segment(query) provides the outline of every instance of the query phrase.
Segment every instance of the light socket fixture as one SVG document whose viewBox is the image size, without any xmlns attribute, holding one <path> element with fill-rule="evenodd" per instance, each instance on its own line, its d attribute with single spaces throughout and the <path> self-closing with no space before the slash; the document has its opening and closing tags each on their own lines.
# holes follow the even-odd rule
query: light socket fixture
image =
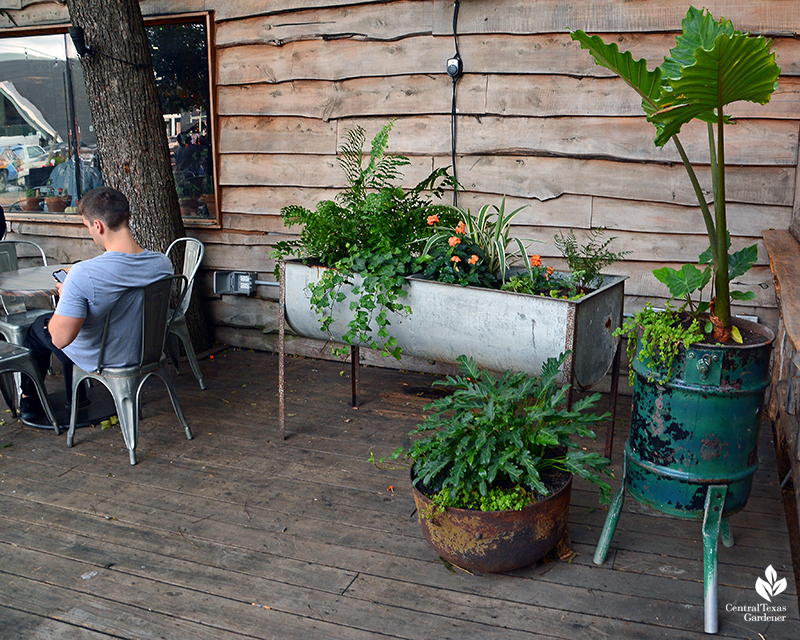
<svg viewBox="0 0 800 640">
<path fill-rule="evenodd" d="M 92 57 L 96 54 L 91 48 L 86 45 L 84 32 L 81 26 L 68 26 L 68 32 L 79 57 Z"/>
</svg>

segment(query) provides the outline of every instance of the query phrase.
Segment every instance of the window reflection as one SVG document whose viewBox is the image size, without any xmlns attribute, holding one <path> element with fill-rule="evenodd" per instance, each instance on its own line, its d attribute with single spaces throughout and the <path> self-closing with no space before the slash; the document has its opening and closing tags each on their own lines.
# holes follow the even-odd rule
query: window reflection
<svg viewBox="0 0 800 640">
<path fill-rule="evenodd" d="M 78 195 L 102 184 L 101 164 L 86 96 L 82 70 L 71 41 L 66 34 L 0 38 L 0 203 L 7 211 L 72 212 Z M 211 137 L 209 126 L 209 85 L 207 37 L 205 22 L 157 25 L 148 27 L 153 63 L 183 216 L 190 218 L 216 219 Z"/>
<path fill-rule="evenodd" d="M 91 124 L 80 65 L 65 34 L 0 39 L 0 202 L 6 209 L 31 211 L 50 210 L 63 211 L 65 207 L 72 206 L 78 192 L 76 175 L 85 167 L 81 183 L 84 190 L 100 183 L 100 175 L 95 161 L 96 142 Z M 60 196 L 60 201 L 51 200 L 49 209 L 43 198 Z M 60 203 L 67 201 L 67 196 L 73 196 L 63 208 Z"/>
<path fill-rule="evenodd" d="M 208 51 L 206 27 L 204 22 L 160 24 L 147 28 L 157 86 L 169 142 L 176 187 L 183 217 L 216 217 L 211 139 L 208 119 L 209 107 L 209 88 Z"/>
</svg>

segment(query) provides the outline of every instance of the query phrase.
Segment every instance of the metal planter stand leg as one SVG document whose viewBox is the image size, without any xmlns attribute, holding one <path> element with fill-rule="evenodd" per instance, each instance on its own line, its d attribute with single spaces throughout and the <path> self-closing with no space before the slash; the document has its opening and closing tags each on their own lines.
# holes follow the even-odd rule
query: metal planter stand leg
<svg viewBox="0 0 800 640">
<path fill-rule="evenodd" d="M 718 599 L 717 542 L 721 538 L 725 547 L 733 547 L 734 541 L 728 518 L 722 516 L 728 489 L 727 485 L 711 485 L 708 490 L 706 496 L 702 529 L 704 552 L 704 632 L 715 635 L 718 631 Z M 605 562 L 624 502 L 627 476 L 627 464 L 623 470 L 623 483 L 612 499 L 609 510 L 593 559 L 594 564 L 601 565 Z"/>
<path fill-rule="evenodd" d="M 600 565 L 604 564 L 619 518 L 624 501 L 627 476 L 627 457 L 623 462 L 623 466 L 622 485 L 614 496 L 609 507 L 609 512 L 606 519 L 593 559 L 594 564 Z"/>
<path fill-rule="evenodd" d="M 279 407 L 278 411 L 279 425 L 279 436 L 281 440 L 285 440 L 285 321 L 285 298 L 286 294 L 285 285 L 285 264 L 282 260 L 279 264 L 279 339 L 278 343 L 279 359 L 278 383 Z"/>
<path fill-rule="evenodd" d="M 727 490 L 727 485 L 709 486 L 706 496 L 702 531 L 704 554 L 704 628 L 706 633 L 713 634 L 718 633 L 718 613 L 717 608 L 718 592 L 717 545 L 723 520 L 722 516 Z M 726 520 L 725 527 L 731 543 L 730 528 Z"/>
</svg>

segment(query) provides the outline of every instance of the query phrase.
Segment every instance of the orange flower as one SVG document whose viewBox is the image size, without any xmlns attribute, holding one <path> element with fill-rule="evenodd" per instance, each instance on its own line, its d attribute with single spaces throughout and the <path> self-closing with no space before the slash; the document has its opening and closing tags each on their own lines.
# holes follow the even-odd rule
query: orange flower
<svg viewBox="0 0 800 640">
<path fill-rule="evenodd" d="M 468 260 L 468 262 L 470 265 L 474 265 L 478 262 L 479 258 L 477 255 L 473 254 Z"/>
<path fill-rule="evenodd" d="M 459 244 L 460 244 L 461 240 L 457 236 L 453 236 L 448 239 L 448 242 L 449 246 L 454 247 Z"/>
<path fill-rule="evenodd" d="M 464 234 L 466 229 L 464 221 L 460 221 L 456 227 L 455 232 L 459 234 Z"/>
<path fill-rule="evenodd" d="M 456 264 L 461 261 L 461 258 L 458 256 L 452 256 L 450 260 L 454 263 L 456 263 Z"/>
<path fill-rule="evenodd" d="M 530 259 L 532 267 L 540 267 L 542 266 L 541 257 L 538 255 L 532 255 Z"/>
<path fill-rule="evenodd" d="M 438 215 L 431 215 L 427 217 L 427 224 L 429 225 L 433 225 L 439 222 L 439 220 L 440 220 Z"/>
<path fill-rule="evenodd" d="M 552 275 L 553 271 L 554 273 L 554 269 L 552 266 L 548 266 L 550 267 L 547 267 L 547 276 Z"/>
</svg>

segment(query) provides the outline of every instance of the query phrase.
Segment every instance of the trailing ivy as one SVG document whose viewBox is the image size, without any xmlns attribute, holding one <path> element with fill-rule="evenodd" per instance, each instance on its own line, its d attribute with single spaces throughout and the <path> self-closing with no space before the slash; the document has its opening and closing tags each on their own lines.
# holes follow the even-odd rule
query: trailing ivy
<svg viewBox="0 0 800 640">
<path fill-rule="evenodd" d="M 613 335 L 627 337 L 627 353 L 630 364 L 629 379 L 632 386 L 635 375 L 633 364 L 636 357 L 651 370 L 667 377 L 671 377 L 674 360 L 681 348 L 688 348 L 691 344 L 702 341 L 705 337 L 697 318 L 681 314 L 668 305 L 666 310 L 656 310 L 649 304 L 632 317 L 627 319 Z M 637 344 L 641 346 L 637 356 Z M 652 374 L 649 379 L 653 379 Z"/>
</svg>

